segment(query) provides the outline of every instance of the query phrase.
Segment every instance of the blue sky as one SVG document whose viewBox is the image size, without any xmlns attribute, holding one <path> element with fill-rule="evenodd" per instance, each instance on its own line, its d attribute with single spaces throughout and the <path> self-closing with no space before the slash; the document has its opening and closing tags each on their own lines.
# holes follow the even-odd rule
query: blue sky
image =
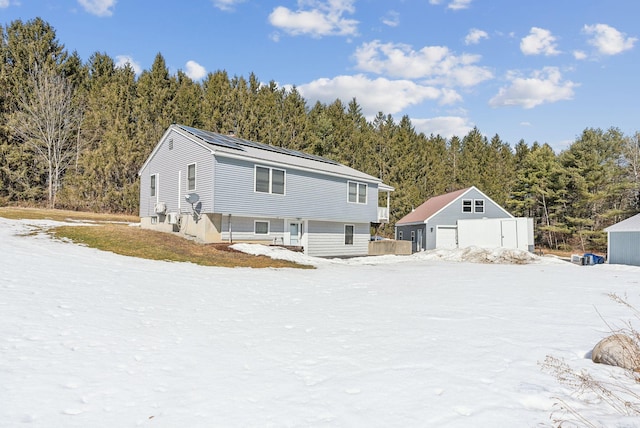
<svg viewBox="0 0 640 428">
<path fill-rule="evenodd" d="M 496 134 L 513 145 L 519 141 L 549 143 L 557 152 L 565 148 L 587 127 L 618 127 L 628 136 L 640 130 L 638 105 L 640 66 L 637 18 L 640 14 L 640 1 L 632 0 L 199 0 L 177 1 L 141 0 L 0 0 L 0 23 L 5 26 L 17 18 L 26 21 L 39 16 L 55 28 L 59 42 L 86 62 L 94 52 L 106 53 L 120 63 L 130 62 L 138 72 L 150 68 L 157 53 L 162 53 L 172 74 L 181 69 L 197 81 L 220 69 L 232 75 L 248 77 L 252 71 L 262 82 L 274 81 L 285 88 L 294 85 L 311 105 L 317 100 L 328 104 L 339 98 L 346 103 L 355 97 L 369 120 L 381 111 L 398 119 L 407 114 L 418 132 L 463 136 L 474 126 L 489 137 Z"/>
</svg>

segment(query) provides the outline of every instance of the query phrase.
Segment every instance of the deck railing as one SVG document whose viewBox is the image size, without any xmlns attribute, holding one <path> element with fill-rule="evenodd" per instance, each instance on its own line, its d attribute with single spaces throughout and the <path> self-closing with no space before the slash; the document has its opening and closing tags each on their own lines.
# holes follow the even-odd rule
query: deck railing
<svg viewBox="0 0 640 428">
<path fill-rule="evenodd" d="M 378 223 L 388 222 L 389 220 L 389 209 L 386 207 L 378 207 L 377 210 Z"/>
</svg>

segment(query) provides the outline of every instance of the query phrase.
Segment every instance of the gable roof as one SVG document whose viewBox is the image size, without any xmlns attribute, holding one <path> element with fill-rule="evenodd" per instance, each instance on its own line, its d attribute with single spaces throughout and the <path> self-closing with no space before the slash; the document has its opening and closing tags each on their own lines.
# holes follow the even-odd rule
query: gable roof
<svg viewBox="0 0 640 428">
<path fill-rule="evenodd" d="M 435 215 L 470 191 L 474 190 L 481 194 L 486 199 L 490 201 L 498 207 L 505 213 L 507 217 L 514 217 L 474 186 L 466 188 L 455 191 L 445 194 L 433 197 L 429 199 L 414 210 L 395 223 L 398 225 L 416 223 L 422 223 L 426 222 Z"/>
<path fill-rule="evenodd" d="M 447 206 L 456 199 L 472 188 L 470 187 L 430 198 L 411 212 L 395 223 L 398 224 L 403 224 L 424 222 L 441 210 Z"/>
<path fill-rule="evenodd" d="M 640 213 L 633 216 L 615 224 L 604 229 L 604 231 L 609 232 L 617 232 L 636 231 L 640 231 Z"/>
<path fill-rule="evenodd" d="M 298 169 L 309 170 L 320 173 L 369 182 L 377 183 L 380 190 L 393 191 L 393 187 L 384 184 L 380 179 L 344 165 L 330 159 L 291 149 L 255 142 L 230 135 L 221 134 L 173 123 L 167 130 L 154 150 L 140 170 L 143 170 L 170 132 L 174 131 L 201 146 L 211 151 L 213 155 L 217 156 L 249 160 Z"/>
</svg>

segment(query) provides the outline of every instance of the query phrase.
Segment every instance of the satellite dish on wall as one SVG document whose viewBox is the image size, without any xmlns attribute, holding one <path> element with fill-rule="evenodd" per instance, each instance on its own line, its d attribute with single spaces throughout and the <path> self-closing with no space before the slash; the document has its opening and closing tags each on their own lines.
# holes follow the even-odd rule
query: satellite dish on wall
<svg viewBox="0 0 640 428">
<path fill-rule="evenodd" d="M 199 195 L 195 193 L 190 193 L 186 195 L 185 194 L 185 198 L 186 202 L 192 205 L 198 202 L 199 200 Z"/>
</svg>

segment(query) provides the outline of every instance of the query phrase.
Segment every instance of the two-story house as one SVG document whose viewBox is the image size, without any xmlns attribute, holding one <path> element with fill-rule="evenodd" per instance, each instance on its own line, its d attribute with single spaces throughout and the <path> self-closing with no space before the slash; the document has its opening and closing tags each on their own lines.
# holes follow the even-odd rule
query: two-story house
<svg viewBox="0 0 640 428">
<path fill-rule="evenodd" d="M 140 170 L 140 214 L 142 227 L 169 232 L 178 232 L 206 243 L 229 242 L 249 242 L 303 247 L 305 254 L 316 256 L 358 256 L 367 254 L 371 223 L 388 222 L 390 194 L 394 189 L 377 178 L 331 160 L 302 152 L 250 141 L 228 135 L 220 134 L 176 124 L 170 126 Z M 378 207 L 379 192 L 386 192 L 386 206 Z"/>
</svg>

